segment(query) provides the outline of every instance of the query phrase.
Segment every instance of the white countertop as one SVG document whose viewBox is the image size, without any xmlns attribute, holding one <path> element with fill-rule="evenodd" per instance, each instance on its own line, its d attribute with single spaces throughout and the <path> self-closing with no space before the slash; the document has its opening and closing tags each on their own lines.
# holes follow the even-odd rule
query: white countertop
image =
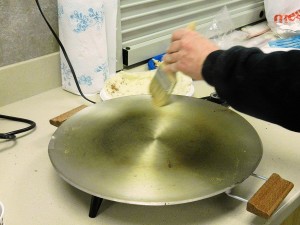
<svg viewBox="0 0 300 225">
<path fill-rule="evenodd" d="M 5 212 L 4 219 L 6 225 L 19 225 L 23 224 L 38 225 L 80 225 L 84 224 L 111 225 L 157 225 L 161 224 L 168 225 L 245 225 L 280 224 L 294 209 L 300 205 L 300 134 L 292 132 L 278 126 L 244 115 L 257 131 L 263 143 L 264 151 L 262 160 L 256 171 L 259 175 L 269 176 L 274 172 L 293 182 L 295 186 L 282 205 L 279 211 L 275 213 L 271 219 L 267 221 L 253 215 L 246 211 L 246 204 L 231 198 L 224 194 L 208 199 L 186 204 L 167 206 L 140 206 L 125 204 L 104 200 L 101 206 L 99 215 L 93 219 L 88 217 L 90 199 L 89 195 L 71 186 L 58 176 L 51 164 L 48 155 L 48 144 L 52 135 L 56 128 L 48 123 L 50 119 L 78 106 L 85 103 L 81 98 L 57 88 L 2 107 L 0 107 L 0 114 L 16 116 L 34 120 L 37 124 L 37 128 L 26 135 L 20 136 L 14 141 L 6 141 L 0 140 L 0 200 L 5 204 Z M 238 193 L 243 197 L 249 197 L 262 185 L 262 181 L 251 177 L 234 189 L 234 193 Z M 200 97 L 209 95 L 214 90 L 203 82 L 197 82 L 195 96 Z M 6 132 L 20 127 L 20 124 L 1 120 L 0 132 Z"/>
</svg>

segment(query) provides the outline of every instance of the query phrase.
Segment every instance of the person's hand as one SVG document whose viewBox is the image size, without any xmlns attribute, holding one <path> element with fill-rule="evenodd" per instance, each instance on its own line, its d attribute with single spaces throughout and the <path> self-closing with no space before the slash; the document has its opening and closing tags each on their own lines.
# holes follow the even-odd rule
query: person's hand
<svg viewBox="0 0 300 225">
<path fill-rule="evenodd" d="M 187 29 L 181 29 L 174 32 L 172 36 L 171 43 L 163 59 L 165 63 L 164 71 L 169 72 L 176 72 L 180 71 L 189 76 L 195 80 L 202 80 L 202 70 L 203 64 L 206 58 L 210 53 L 219 49 L 218 46 L 208 39 L 202 36 L 198 33 L 194 31 Z"/>
</svg>

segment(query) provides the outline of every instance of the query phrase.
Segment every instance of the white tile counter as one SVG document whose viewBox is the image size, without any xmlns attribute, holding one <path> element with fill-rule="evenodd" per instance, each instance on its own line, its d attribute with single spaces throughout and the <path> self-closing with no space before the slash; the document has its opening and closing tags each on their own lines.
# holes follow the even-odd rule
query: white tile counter
<svg viewBox="0 0 300 225">
<path fill-rule="evenodd" d="M 223 194 L 209 199 L 191 203 L 169 206 L 140 206 L 125 204 L 104 200 L 97 217 L 93 219 L 88 217 L 90 199 L 89 195 L 71 186 L 58 176 L 51 164 L 48 155 L 48 144 L 51 137 L 56 128 L 48 123 L 50 119 L 84 103 L 81 98 L 57 88 L 17 102 L 1 107 L 0 114 L 23 117 L 34 120 L 37 124 L 37 128 L 26 135 L 20 136 L 14 141 L 6 141 L 0 140 L 0 200 L 5 204 L 5 212 L 4 219 L 6 225 L 20 225 L 24 224 L 33 225 L 123 225 L 221 225 L 258 225 L 267 224 L 278 225 L 296 208 L 300 205 L 300 134 L 289 131 L 275 125 L 243 115 L 256 129 L 263 143 L 264 153 L 262 160 L 256 171 L 259 175 L 269 176 L 274 172 L 293 182 L 295 186 L 282 205 L 279 211 L 268 221 L 259 218 L 247 212 L 245 203 L 240 202 Z M 234 193 L 238 193 L 244 197 L 249 197 L 262 185 L 262 181 L 250 177 L 245 182 L 234 189 Z M 200 97 L 208 95 L 214 90 L 203 82 L 197 82 L 195 96 Z M 22 124 L 0 120 L 0 132 L 6 132 L 20 127 Z"/>
</svg>

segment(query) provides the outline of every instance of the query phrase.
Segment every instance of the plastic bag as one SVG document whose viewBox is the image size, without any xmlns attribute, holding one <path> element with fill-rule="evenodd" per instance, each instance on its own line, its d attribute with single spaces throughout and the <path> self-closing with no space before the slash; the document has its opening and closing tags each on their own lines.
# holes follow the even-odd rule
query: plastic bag
<svg viewBox="0 0 300 225">
<path fill-rule="evenodd" d="M 268 24 L 272 30 L 274 32 L 279 36 L 285 38 L 283 37 L 288 37 L 300 34 L 300 1 L 298 0 L 275 0 L 277 1 L 271 0 L 264 0 L 264 1 L 266 16 L 268 23 Z"/>
<path fill-rule="evenodd" d="M 229 36 L 231 35 L 234 30 L 234 26 L 228 10 L 226 6 L 219 11 L 208 26 L 202 33 L 208 38 L 209 38 L 215 42 L 220 48 L 224 49 L 228 48 L 228 45 L 231 45 L 231 41 L 229 40 Z"/>
<path fill-rule="evenodd" d="M 227 49 L 233 46 L 238 45 L 248 38 L 249 34 L 246 32 L 239 30 L 235 30 L 234 26 L 235 27 L 229 12 L 226 6 L 224 6 L 215 16 L 211 22 L 201 32 L 204 36 L 210 39 L 216 43 L 221 49 Z"/>
</svg>

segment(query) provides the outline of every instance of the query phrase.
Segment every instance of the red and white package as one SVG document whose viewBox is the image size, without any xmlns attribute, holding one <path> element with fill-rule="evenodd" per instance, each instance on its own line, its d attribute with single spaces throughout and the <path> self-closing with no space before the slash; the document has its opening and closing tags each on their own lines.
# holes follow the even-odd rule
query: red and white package
<svg viewBox="0 0 300 225">
<path fill-rule="evenodd" d="M 280 36 L 283 37 L 298 35 L 300 34 L 300 1 L 298 0 L 264 0 L 265 10 L 266 16 L 268 23 L 268 24 L 272 30 Z"/>
</svg>

